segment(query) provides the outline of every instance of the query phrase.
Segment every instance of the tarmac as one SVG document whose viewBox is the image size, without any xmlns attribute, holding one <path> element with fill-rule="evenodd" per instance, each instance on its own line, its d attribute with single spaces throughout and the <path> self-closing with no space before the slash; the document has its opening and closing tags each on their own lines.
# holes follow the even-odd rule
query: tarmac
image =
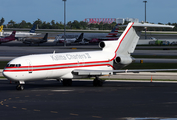
<svg viewBox="0 0 177 120">
<path fill-rule="evenodd" d="M 168 120 L 177 119 L 177 110 L 176 112 L 177 104 L 177 81 L 177 74 L 173 73 L 165 72 L 161 73 L 157 73 L 123 73 L 111 76 L 103 76 L 106 80 L 102 87 L 93 87 L 93 81 L 90 79 L 85 79 L 81 80 L 77 79 L 73 80 L 73 85 L 70 87 L 64 87 L 61 82 L 51 79 L 35 81 L 26 82 L 24 86 L 25 89 L 22 91 L 18 91 L 15 89 L 16 85 L 13 81 L 10 85 L 10 81 L 5 78 L 0 78 L 0 120 L 17 120 L 21 119 L 30 120 L 40 120 L 38 119 L 46 120 L 51 119 L 58 120 L 66 120 L 70 119 L 75 120 L 86 120 L 95 119 L 116 120 L 120 119 L 125 120 L 161 120 L 159 119 Z M 40 46 L 31 46 L 25 45 L 18 41 L 14 41 L 6 44 L 2 44 L 0 48 L 0 60 L 10 60 L 16 57 L 24 55 L 32 54 L 51 53 L 55 50 L 57 54 L 57 52 L 67 52 L 99 50 L 98 46 L 94 45 L 95 46 L 83 46 L 85 47 L 77 45 L 75 46 L 67 46 L 67 50 L 63 47 L 59 46 L 54 46 L 53 42 L 46 43 Z M 177 55 L 176 50 L 166 50 L 168 51 L 160 50 L 135 50 L 134 54 L 139 55 Z M 0 76 L 2 76 L 2 70 L 0 70 Z M 77 49 L 71 49 L 73 48 L 79 48 Z"/>
<path fill-rule="evenodd" d="M 177 114 L 176 110 L 177 106 L 177 82 L 155 82 L 143 81 L 145 82 L 137 81 L 105 81 L 102 87 L 93 87 L 92 81 L 88 80 L 85 81 L 75 80 L 72 87 L 63 87 L 61 83 L 55 80 L 41 80 L 37 81 L 27 82 L 25 86 L 25 90 L 21 91 L 14 90 L 16 85 L 15 83 L 10 84 L 6 79 L 0 79 L 0 95 L 1 93 L 0 102 L 0 116 L 1 120 L 17 120 L 21 119 L 30 120 L 38 120 L 40 119 L 45 120 L 52 119 L 57 120 L 59 119 L 66 120 L 70 119 L 75 120 L 85 120 L 96 119 L 115 120 L 119 119 L 126 120 L 144 119 L 147 120 L 162 119 L 171 120 L 171 118 L 177 118 Z"/>
</svg>

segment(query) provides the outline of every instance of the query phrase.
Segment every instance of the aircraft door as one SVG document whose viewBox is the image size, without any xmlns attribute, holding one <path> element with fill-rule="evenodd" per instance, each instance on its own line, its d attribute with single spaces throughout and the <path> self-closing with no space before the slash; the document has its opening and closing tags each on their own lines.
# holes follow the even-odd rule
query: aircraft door
<svg viewBox="0 0 177 120">
<path fill-rule="evenodd" d="M 28 65 L 28 73 L 32 73 L 33 71 L 33 67 L 30 60 L 26 60 Z"/>
</svg>

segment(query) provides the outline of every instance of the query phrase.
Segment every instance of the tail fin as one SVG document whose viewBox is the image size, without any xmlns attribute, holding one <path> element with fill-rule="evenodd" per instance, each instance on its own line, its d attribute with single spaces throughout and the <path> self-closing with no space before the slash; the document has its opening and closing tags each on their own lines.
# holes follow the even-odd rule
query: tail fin
<svg viewBox="0 0 177 120">
<path fill-rule="evenodd" d="M 117 37 L 119 24 L 116 24 L 112 30 L 106 37 Z"/>
<path fill-rule="evenodd" d="M 35 33 L 36 25 L 35 23 L 30 31 L 30 33 Z"/>
<path fill-rule="evenodd" d="M 9 38 L 14 38 L 16 33 L 16 31 L 13 31 L 11 35 L 10 34 Z"/>
<path fill-rule="evenodd" d="M 48 35 L 48 33 L 46 33 L 43 39 L 43 40 L 47 41 Z"/>
<path fill-rule="evenodd" d="M 77 40 L 74 42 L 81 42 L 83 38 L 84 33 L 81 33 Z"/>
<path fill-rule="evenodd" d="M 104 49 L 102 50 L 109 51 L 113 51 L 117 54 L 126 55 L 130 55 L 130 53 L 133 53 L 138 41 L 139 40 L 141 31 L 146 27 L 167 27 L 172 28 L 175 26 L 163 25 L 153 24 L 143 23 L 145 24 L 139 23 L 129 23 L 125 30 L 122 34 L 117 41 L 105 41 L 100 43 L 100 47 Z"/>
<path fill-rule="evenodd" d="M 3 29 L 3 25 L 1 25 L 0 27 L 0 31 L 1 33 Z"/>
</svg>

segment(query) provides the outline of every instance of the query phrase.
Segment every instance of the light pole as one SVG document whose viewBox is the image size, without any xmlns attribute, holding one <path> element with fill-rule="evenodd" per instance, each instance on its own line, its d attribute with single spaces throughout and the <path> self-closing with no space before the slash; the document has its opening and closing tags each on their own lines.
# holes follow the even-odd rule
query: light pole
<svg viewBox="0 0 177 120">
<path fill-rule="evenodd" d="M 143 1 L 145 4 L 145 24 L 146 22 L 146 5 L 147 1 Z M 146 32 L 146 27 L 145 30 L 145 39 L 147 39 Z"/>
<path fill-rule="evenodd" d="M 66 46 L 66 0 L 61 0 L 64 1 L 64 46 Z"/>
</svg>

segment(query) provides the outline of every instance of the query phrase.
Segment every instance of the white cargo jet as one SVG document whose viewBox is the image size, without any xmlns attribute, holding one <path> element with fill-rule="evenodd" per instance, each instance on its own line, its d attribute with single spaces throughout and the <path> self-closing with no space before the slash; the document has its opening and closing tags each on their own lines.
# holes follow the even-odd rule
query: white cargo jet
<svg viewBox="0 0 177 120">
<path fill-rule="evenodd" d="M 72 79 L 95 77 L 93 81 L 93 86 L 102 86 L 102 80 L 98 76 L 107 75 L 111 75 L 114 73 L 127 72 L 150 71 L 164 71 L 164 69 L 159 70 L 159 69 L 134 70 L 118 70 L 123 67 L 129 64 L 134 60 L 129 54 L 133 53 L 140 36 L 140 32 L 146 27 L 168 27 L 172 28 L 174 26 L 149 24 L 145 23 L 144 24 L 138 23 L 129 23 L 127 27 L 118 40 L 114 41 L 103 41 L 98 45 L 103 49 L 100 51 L 76 52 L 63 53 L 43 54 L 31 55 L 19 57 L 12 60 L 6 66 L 3 71 L 3 75 L 9 80 L 15 81 L 19 83 L 16 88 L 18 90 L 22 90 L 24 89 L 23 85 L 26 81 L 46 79 L 59 79 L 63 80 L 63 85 L 72 85 Z M 172 70 L 170 69 L 166 69 L 165 71 Z"/>
</svg>

